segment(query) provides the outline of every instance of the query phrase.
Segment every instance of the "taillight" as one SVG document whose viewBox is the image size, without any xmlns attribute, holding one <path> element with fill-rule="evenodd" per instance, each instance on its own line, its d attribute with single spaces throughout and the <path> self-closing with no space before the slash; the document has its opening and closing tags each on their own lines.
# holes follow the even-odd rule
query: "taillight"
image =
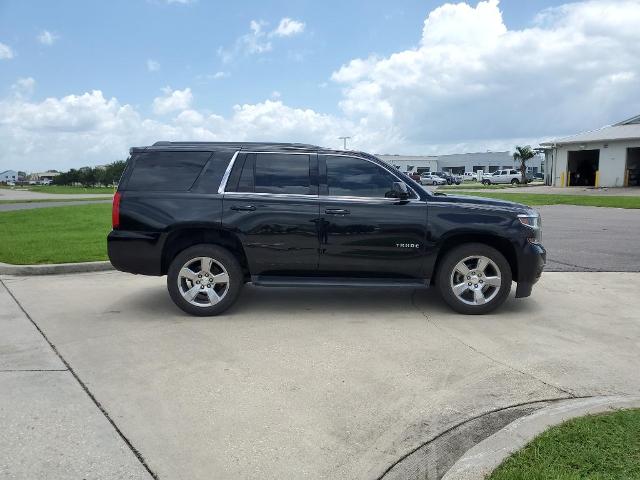
<svg viewBox="0 0 640 480">
<path fill-rule="evenodd" d="M 120 219 L 120 208 L 121 194 L 120 192 L 116 192 L 113 198 L 112 213 L 112 228 L 115 229 L 119 227 Z"/>
</svg>

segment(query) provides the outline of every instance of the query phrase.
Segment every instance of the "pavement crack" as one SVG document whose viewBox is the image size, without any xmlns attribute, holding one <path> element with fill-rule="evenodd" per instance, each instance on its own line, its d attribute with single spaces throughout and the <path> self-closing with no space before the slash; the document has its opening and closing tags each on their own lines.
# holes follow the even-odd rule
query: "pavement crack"
<svg viewBox="0 0 640 480">
<path fill-rule="evenodd" d="M 88 387 L 81 379 L 57 348 L 49 339 L 44 332 L 25 309 L 5 283 L 0 278 L 0 283 L 10 296 L 48 344 L 74 378 L 111 425 L 119 436 L 124 442 L 145 469 L 153 479 L 158 480 L 158 476 L 150 467 L 140 452 L 125 435 Z"/>
<path fill-rule="evenodd" d="M 572 267 L 580 270 L 577 271 L 596 272 L 602 272 L 606 270 L 604 270 L 591 267 L 587 267 L 580 265 L 569 263 L 559 261 L 554 259 L 549 258 L 547 259 L 548 263 L 553 263 L 558 264 L 563 266 Z"/>
<path fill-rule="evenodd" d="M 416 302 L 415 297 L 417 290 L 413 290 L 411 296 L 411 302 L 415 309 L 425 318 L 428 323 L 446 335 L 477 354 L 480 355 L 494 363 L 525 376 L 527 376 L 551 388 L 553 388 L 573 398 L 577 398 L 573 392 L 548 382 L 528 372 L 519 369 L 500 360 L 495 358 L 490 355 L 467 343 L 462 339 L 443 328 L 431 319 L 430 316 L 419 307 Z"/>
</svg>

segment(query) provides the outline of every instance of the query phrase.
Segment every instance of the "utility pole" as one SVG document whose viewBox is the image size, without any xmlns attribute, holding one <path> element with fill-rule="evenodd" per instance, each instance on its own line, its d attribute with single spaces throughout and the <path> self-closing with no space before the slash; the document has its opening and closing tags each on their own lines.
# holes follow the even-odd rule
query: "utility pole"
<svg viewBox="0 0 640 480">
<path fill-rule="evenodd" d="M 349 136 L 342 136 L 338 138 L 344 141 L 344 150 L 347 150 L 347 140 L 352 138 Z"/>
</svg>

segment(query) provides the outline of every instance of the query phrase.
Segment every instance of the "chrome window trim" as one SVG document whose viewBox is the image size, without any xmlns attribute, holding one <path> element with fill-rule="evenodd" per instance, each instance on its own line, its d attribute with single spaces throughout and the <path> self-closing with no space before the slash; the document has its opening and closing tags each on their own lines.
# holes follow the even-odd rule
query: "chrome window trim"
<svg viewBox="0 0 640 480">
<path fill-rule="evenodd" d="M 233 196 L 251 196 L 267 198 L 290 198 L 313 199 L 317 199 L 319 195 L 305 194 L 279 193 L 260 192 L 225 192 L 225 197 L 226 195 Z"/>
<path fill-rule="evenodd" d="M 232 157 L 226 169 L 218 189 L 218 194 L 224 194 L 227 182 L 234 165 L 236 159 L 240 151 L 238 149 Z"/>
<path fill-rule="evenodd" d="M 358 159 L 367 161 L 381 168 L 391 174 L 396 180 L 400 181 L 406 185 L 409 190 L 413 193 L 414 197 L 406 200 L 420 200 L 420 195 L 409 185 L 401 178 L 398 177 L 394 172 L 382 165 L 372 160 L 362 157 L 352 155 L 344 154 L 320 153 L 319 152 L 318 156 L 337 156 Z M 383 197 L 364 197 L 342 196 L 331 196 L 329 195 L 325 196 L 321 195 L 322 198 L 335 198 L 358 199 L 380 199 L 385 200 L 398 201 L 398 199 L 390 199 Z"/>
</svg>

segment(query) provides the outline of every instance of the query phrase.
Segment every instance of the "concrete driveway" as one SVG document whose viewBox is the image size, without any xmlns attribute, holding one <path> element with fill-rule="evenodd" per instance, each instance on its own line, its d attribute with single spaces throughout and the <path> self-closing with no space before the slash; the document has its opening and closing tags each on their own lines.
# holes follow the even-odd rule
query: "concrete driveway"
<svg viewBox="0 0 640 480">
<path fill-rule="evenodd" d="M 218 318 L 189 318 L 172 305 L 162 279 L 110 272 L 50 277 L 4 277 L 2 281 L 104 411 L 114 424 L 92 422 L 89 446 L 59 452 L 59 461 L 76 456 L 77 472 L 81 472 L 83 460 L 88 471 L 102 441 L 116 457 L 115 465 L 129 465 L 135 453 L 161 479 L 259 478 L 376 479 L 402 455 L 462 420 L 502 407 L 539 400 L 602 394 L 640 394 L 640 378 L 636 372 L 640 359 L 640 273 L 546 273 L 530 299 L 509 301 L 495 314 L 479 317 L 453 315 L 432 291 L 262 289 L 247 286 L 235 308 Z M 30 408 L 30 398 L 5 404 L 4 396 L 37 395 L 53 398 L 43 379 L 61 372 L 27 372 L 44 385 L 0 393 L 0 410 L 6 418 L 20 417 Z M 20 479 L 20 468 L 42 465 L 42 449 L 10 449 L 16 442 L 0 435 L 0 451 L 12 452 L 3 472 Z M 14 324 L 31 323 L 14 302 L 10 316 Z M 122 469 L 102 470 L 99 478 L 121 478 Z M 63 469 L 47 470 L 50 478 L 74 478 Z M 78 418 L 99 414 L 97 405 L 92 412 L 77 411 Z M 24 352 L 43 347 L 22 342 Z M 81 433 L 69 429 L 70 444 Z M 131 456 L 121 454 L 129 441 Z M 131 477 L 145 470 L 131 467 Z"/>
</svg>

